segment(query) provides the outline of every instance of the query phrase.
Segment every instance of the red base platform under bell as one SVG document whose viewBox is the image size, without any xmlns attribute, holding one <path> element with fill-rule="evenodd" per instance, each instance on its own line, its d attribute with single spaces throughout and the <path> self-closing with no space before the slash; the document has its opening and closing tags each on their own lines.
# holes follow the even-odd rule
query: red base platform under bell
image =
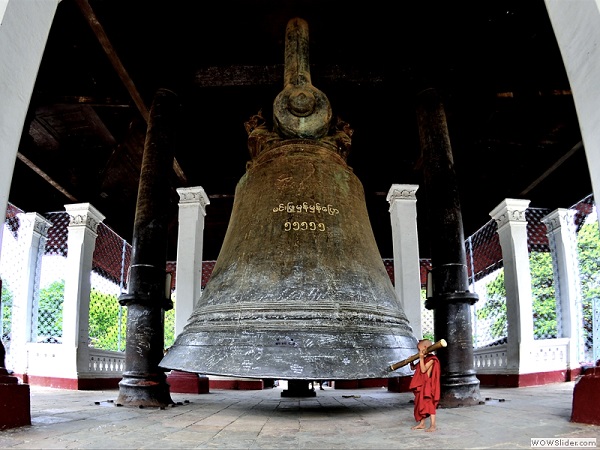
<svg viewBox="0 0 600 450">
<path fill-rule="evenodd" d="M 177 393 L 205 394 L 209 392 L 209 379 L 205 376 L 200 376 L 195 373 L 173 370 L 167 377 L 167 382 L 170 386 L 170 392 Z"/>
</svg>

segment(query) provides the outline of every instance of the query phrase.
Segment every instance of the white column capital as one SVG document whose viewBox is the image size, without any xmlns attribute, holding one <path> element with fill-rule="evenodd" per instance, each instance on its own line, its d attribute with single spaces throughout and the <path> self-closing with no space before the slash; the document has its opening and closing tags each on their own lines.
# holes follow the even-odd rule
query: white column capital
<svg viewBox="0 0 600 450">
<path fill-rule="evenodd" d="M 552 232 L 557 230 L 564 226 L 569 227 L 573 222 L 574 214 L 571 210 L 564 208 L 558 208 L 547 215 L 540 220 L 546 225 L 548 232 Z"/>
<path fill-rule="evenodd" d="M 506 225 L 510 223 L 520 223 L 525 224 L 527 223 L 525 213 L 530 203 L 530 200 L 514 199 L 509 198 L 502 201 L 497 207 L 492 210 L 489 214 L 496 222 L 499 230 Z"/>
<path fill-rule="evenodd" d="M 407 200 L 416 201 L 416 192 L 419 187 L 418 185 L 408 184 L 393 184 L 390 189 L 387 195 L 386 200 L 392 205 L 394 201 L 399 200 Z"/>
<path fill-rule="evenodd" d="M 198 187 L 189 187 L 177 188 L 176 190 L 180 197 L 179 207 L 194 206 L 201 206 L 204 216 L 205 214 L 205 207 L 210 204 L 209 198 L 202 187 L 196 186 Z"/>
<path fill-rule="evenodd" d="M 18 213 L 19 220 L 30 225 L 32 227 L 32 231 L 42 237 L 47 237 L 48 231 L 53 224 L 38 213 L 33 212 L 31 213 Z"/>
<path fill-rule="evenodd" d="M 105 219 L 105 216 L 89 203 L 81 203 L 77 204 L 71 204 L 65 205 L 65 209 L 70 217 L 69 227 L 85 227 L 96 233 L 98 225 Z"/>
</svg>

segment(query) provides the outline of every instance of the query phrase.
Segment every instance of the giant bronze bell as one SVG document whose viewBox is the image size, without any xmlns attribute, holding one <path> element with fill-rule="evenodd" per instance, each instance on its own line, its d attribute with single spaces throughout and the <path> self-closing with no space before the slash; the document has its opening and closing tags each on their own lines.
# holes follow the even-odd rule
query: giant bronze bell
<svg viewBox="0 0 600 450">
<path fill-rule="evenodd" d="M 295 380 L 333 379 L 346 380 L 389 377 L 389 365 L 414 354 L 416 341 L 381 259 L 368 217 L 362 185 L 346 162 L 352 131 L 342 120 L 333 124 L 328 98 L 311 84 L 308 60 L 308 28 L 306 22 L 297 18 L 289 21 L 286 32 L 284 88 L 274 101 L 274 132 L 268 130 L 260 113 L 246 124 L 252 158 L 236 188 L 235 199 L 228 229 L 211 277 L 186 325 L 160 364 L 164 368 L 212 375 Z M 412 373 L 405 368 L 390 375 L 395 376 Z"/>
</svg>

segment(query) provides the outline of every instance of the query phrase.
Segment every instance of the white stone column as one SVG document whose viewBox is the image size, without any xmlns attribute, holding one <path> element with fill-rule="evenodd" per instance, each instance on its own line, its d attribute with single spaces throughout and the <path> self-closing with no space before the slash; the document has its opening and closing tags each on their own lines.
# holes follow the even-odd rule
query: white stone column
<svg viewBox="0 0 600 450">
<path fill-rule="evenodd" d="M 583 347 L 583 331 L 580 311 L 581 299 L 581 292 L 576 233 L 574 222 L 574 214 L 571 210 L 561 208 L 554 211 L 541 220 L 546 224 L 548 238 L 551 246 L 555 251 L 553 255 L 553 265 L 555 289 L 560 315 L 559 328 L 559 337 L 569 338 L 567 361 L 568 368 L 577 369 L 582 356 L 580 351 Z"/>
<path fill-rule="evenodd" d="M 15 272 L 21 274 L 18 284 L 12 286 L 13 290 L 13 300 L 11 330 L 10 352 L 7 364 L 17 374 L 27 373 L 28 362 L 26 343 L 31 342 L 33 338 L 34 326 L 33 320 L 34 312 L 34 300 L 36 293 L 39 293 L 39 271 L 49 229 L 53 224 L 37 213 L 18 214 L 19 225 L 18 246 L 23 255 L 14 259 Z"/>
<path fill-rule="evenodd" d="M 497 222 L 499 239 L 502 250 L 505 284 L 508 328 L 507 333 L 507 369 L 509 373 L 530 373 L 535 371 L 531 361 L 528 357 L 534 337 L 533 332 L 533 318 L 531 278 L 527 240 L 527 223 L 525 213 L 530 202 L 529 200 L 511 199 L 505 199 L 489 214 Z"/>
<path fill-rule="evenodd" d="M 179 220 L 177 254 L 176 285 L 175 314 L 175 336 L 181 333 L 195 306 L 201 294 L 202 272 L 202 261 L 204 218 L 206 214 L 206 206 L 210 203 L 207 195 L 202 187 L 189 187 L 187 188 L 178 188 L 177 191 L 180 196 L 179 209 Z"/>
<path fill-rule="evenodd" d="M 15 162 L 28 108 L 38 71 L 57 6 L 60 0 L 5 0 L 0 6 L 0 100 L 0 160 L 0 216 L 4 221 Z M 0 245 L 2 236 L 2 227 L 0 227 Z"/>
<path fill-rule="evenodd" d="M 68 376 L 76 376 L 81 372 L 89 372 L 89 308 L 91 289 L 91 279 L 93 256 L 97 235 L 97 226 L 106 218 L 94 207 L 88 203 L 65 205 L 65 209 L 70 217 L 67 243 L 68 249 L 66 265 L 65 286 L 63 309 L 63 344 L 67 353 L 70 348 L 74 350 L 73 357 L 74 367 L 65 369 Z"/>
<path fill-rule="evenodd" d="M 389 212 L 391 221 L 393 244 L 395 291 L 417 339 L 422 339 L 422 319 L 421 314 L 422 310 L 419 250 L 416 214 L 416 192 L 419 186 L 408 184 L 393 184 L 388 192 L 387 200 L 390 204 Z"/>
</svg>

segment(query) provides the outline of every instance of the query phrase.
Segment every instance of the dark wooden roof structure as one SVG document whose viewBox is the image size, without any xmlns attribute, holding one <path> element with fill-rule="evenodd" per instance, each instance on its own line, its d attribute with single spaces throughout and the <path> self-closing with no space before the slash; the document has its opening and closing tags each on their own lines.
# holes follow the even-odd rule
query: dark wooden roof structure
<svg viewBox="0 0 600 450">
<path fill-rule="evenodd" d="M 348 161 L 363 184 L 371 221 L 382 257 L 393 257 L 387 195 L 392 183 L 423 184 L 415 116 L 415 94 L 425 87 L 436 86 L 443 94 L 460 193 L 466 237 L 490 220 L 489 212 L 505 198 L 530 198 L 531 206 L 547 208 L 569 207 L 591 193 L 591 184 L 570 87 L 543 0 L 429 1 L 395 3 L 381 0 L 354 3 L 323 0 L 274 0 L 203 2 L 184 0 L 62 0 L 59 4 L 38 75 L 18 154 L 9 201 L 22 210 L 39 212 L 62 211 L 67 203 L 89 202 L 106 216 L 104 223 L 127 240 L 132 236 L 139 172 L 149 108 L 157 88 L 169 88 L 179 95 L 184 109 L 173 170 L 173 209 L 169 249 L 169 259 L 175 260 L 177 229 L 177 187 L 202 186 L 209 197 L 204 235 L 204 260 L 216 260 L 229 219 L 236 183 L 243 174 L 249 156 L 244 122 L 259 111 L 270 119 L 273 101 L 282 88 L 285 26 L 290 18 L 301 17 L 309 23 L 312 84 L 327 95 L 335 113 L 355 129 Z M 425 192 L 416 191 L 421 257 L 428 257 L 427 225 Z"/>
</svg>

